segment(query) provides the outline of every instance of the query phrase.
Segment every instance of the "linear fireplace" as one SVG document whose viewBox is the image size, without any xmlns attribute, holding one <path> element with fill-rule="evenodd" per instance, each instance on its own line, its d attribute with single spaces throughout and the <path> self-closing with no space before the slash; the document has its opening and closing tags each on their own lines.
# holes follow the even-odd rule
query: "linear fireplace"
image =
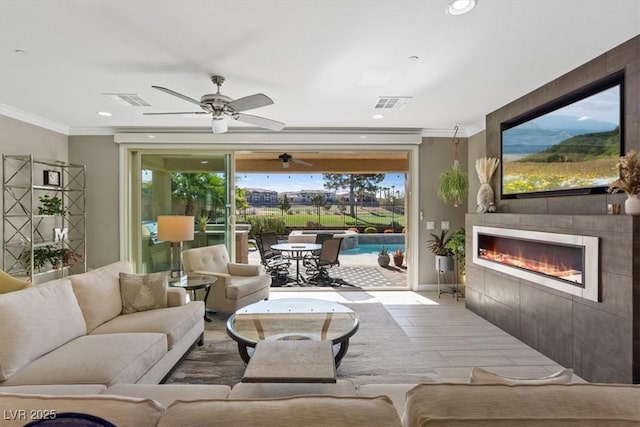
<svg viewBox="0 0 640 427">
<path fill-rule="evenodd" d="M 598 237 L 521 230 L 491 227 L 473 226 L 473 263 L 509 274 L 590 300 L 599 301 L 598 282 L 599 284 Z"/>
</svg>

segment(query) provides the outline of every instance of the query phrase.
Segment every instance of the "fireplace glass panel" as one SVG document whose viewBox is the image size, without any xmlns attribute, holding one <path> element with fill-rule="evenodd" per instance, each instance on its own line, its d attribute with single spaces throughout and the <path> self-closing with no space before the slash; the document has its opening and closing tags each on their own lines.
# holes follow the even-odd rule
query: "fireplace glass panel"
<svg viewBox="0 0 640 427">
<path fill-rule="evenodd" d="M 578 287 L 584 287 L 584 247 L 516 238 L 478 233 L 478 257 L 485 260 L 525 270 L 564 281 Z"/>
</svg>

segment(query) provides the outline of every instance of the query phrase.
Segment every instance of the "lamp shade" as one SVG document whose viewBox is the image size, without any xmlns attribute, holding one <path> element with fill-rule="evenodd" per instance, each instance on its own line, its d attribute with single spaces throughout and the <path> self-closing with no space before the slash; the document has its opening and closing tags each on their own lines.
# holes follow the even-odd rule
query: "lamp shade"
<svg viewBox="0 0 640 427">
<path fill-rule="evenodd" d="M 163 241 L 176 242 L 189 241 L 194 239 L 194 216 L 157 216 L 158 230 L 158 239 Z"/>
</svg>

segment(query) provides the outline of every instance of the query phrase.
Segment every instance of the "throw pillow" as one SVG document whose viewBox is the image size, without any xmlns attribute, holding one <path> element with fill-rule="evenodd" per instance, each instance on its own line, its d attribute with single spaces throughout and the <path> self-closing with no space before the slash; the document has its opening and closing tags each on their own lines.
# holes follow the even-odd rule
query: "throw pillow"
<svg viewBox="0 0 640 427">
<path fill-rule="evenodd" d="M 138 274 L 120 273 L 120 289 L 122 301 L 122 314 L 129 314 L 131 313 L 167 307 L 168 272 L 158 272 L 160 273 L 142 274 Z"/>
<path fill-rule="evenodd" d="M 31 286 L 31 282 L 21 280 L 14 277 L 0 270 L 0 294 L 21 290 L 30 286 Z"/>
<path fill-rule="evenodd" d="M 502 376 L 479 367 L 472 368 L 469 383 L 496 384 L 517 385 L 522 384 L 566 384 L 571 382 L 573 371 L 572 369 L 563 369 L 551 375 L 543 377 L 512 377 Z"/>
</svg>

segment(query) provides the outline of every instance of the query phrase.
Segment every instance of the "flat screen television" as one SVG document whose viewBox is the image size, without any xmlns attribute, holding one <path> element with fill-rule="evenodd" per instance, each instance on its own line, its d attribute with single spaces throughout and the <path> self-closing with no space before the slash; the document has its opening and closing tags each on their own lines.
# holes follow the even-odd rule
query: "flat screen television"
<svg viewBox="0 0 640 427">
<path fill-rule="evenodd" d="M 617 161 L 624 152 L 623 105 L 624 83 L 622 74 L 616 74 L 586 87 L 533 111 L 501 124 L 501 199 L 606 193 L 609 183 L 618 177 Z"/>
</svg>

